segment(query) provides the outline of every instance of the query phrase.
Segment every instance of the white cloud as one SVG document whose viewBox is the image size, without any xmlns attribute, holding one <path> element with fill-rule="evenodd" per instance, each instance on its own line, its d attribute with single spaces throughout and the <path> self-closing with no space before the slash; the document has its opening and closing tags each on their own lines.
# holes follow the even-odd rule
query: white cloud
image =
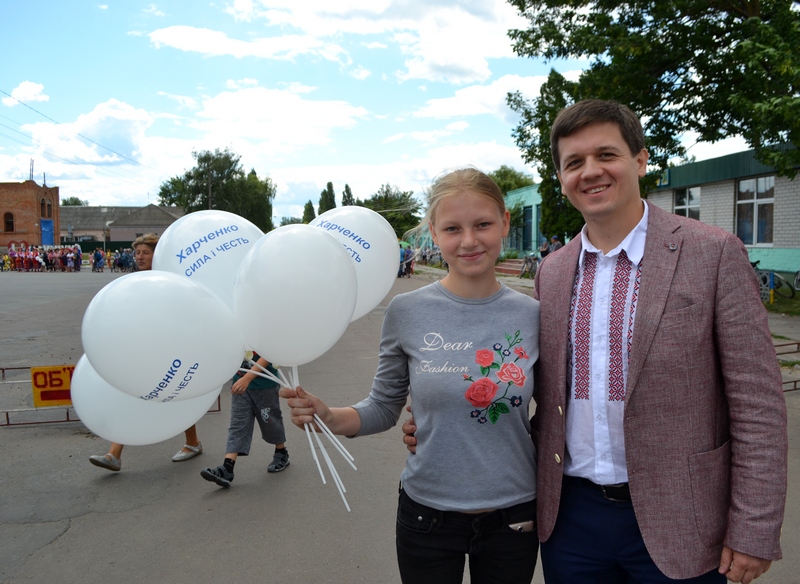
<svg viewBox="0 0 800 584">
<path fill-rule="evenodd" d="M 151 4 L 143 10 L 146 14 L 149 14 L 154 16 L 161 17 L 166 16 L 166 14 L 160 10 L 158 8 L 156 4 Z"/>
<path fill-rule="evenodd" d="M 305 85 L 301 83 L 297 82 L 282 82 L 277 85 L 285 87 L 292 93 L 301 94 L 306 93 L 310 93 L 318 89 L 317 87 Z"/>
<path fill-rule="evenodd" d="M 252 0 L 234 0 L 232 4 L 226 7 L 225 12 L 233 16 L 235 21 L 244 21 L 248 22 L 251 21 L 254 11 L 253 3 Z"/>
<path fill-rule="evenodd" d="M 475 85 L 456 90 L 452 97 L 428 100 L 424 107 L 414 112 L 414 116 L 420 118 L 445 118 L 488 114 L 507 121 L 516 120 L 506 102 L 506 97 L 509 92 L 520 91 L 524 97 L 530 99 L 538 96 L 541 85 L 546 81 L 546 76 L 523 77 L 516 75 L 506 75 L 487 85 Z"/>
<path fill-rule="evenodd" d="M 106 10 L 108 9 L 108 5 L 104 4 L 100 4 L 102 5 L 98 5 L 98 8 L 102 10 Z"/>
<path fill-rule="evenodd" d="M 271 175 L 277 186 L 277 193 L 274 203 L 274 214 L 278 216 L 302 216 L 303 204 L 310 198 L 316 207 L 321 188 L 329 181 L 333 182 L 338 202 L 345 184 L 349 184 L 355 197 L 363 199 L 370 197 L 384 184 L 389 184 L 403 190 L 413 190 L 418 199 L 423 200 L 424 191 L 438 175 L 444 172 L 470 165 L 489 172 L 506 165 L 535 176 L 535 169 L 528 167 L 522 162 L 519 152 L 516 148 L 490 141 L 449 146 L 419 151 L 400 160 L 381 164 L 315 165 L 281 168 Z"/>
<path fill-rule="evenodd" d="M 352 77 L 361 80 L 365 79 L 371 75 L 371 72 L 367 69 L 361 66 L 358 66 L 354 69 L 349 71 L 348 74 Z"/>
<path fill-rule="evenodd" d="M 195 109 L 199 107 L 199 105 L 195 98 L 189 96 L 185 96 L 172 94 L 166 93 L 168 92 L 159 91 L 158 94 L 178 103 L 180 106 L 185 107 L 192 109 Z"/>
<path fill-rule="evenodd" d="M 246 87 L 253 87 L 258 85 L 257 79 L 247 78 L 236 80 L 228 80 L 226 83 L 226 87 L 229 89 L 238 89 Z"/>
<path fill-rule="evenodd" d="M 751 149 L 743 137 L 737 136 L 724 139 L 714 143 L 702 142 L 697 141 L 699 135 L 696 133 L 687 133 L 682 137 L 681 142 L 686 148 L 686 156 L 690 157 L 694 156 L 697 161 L 705 160 L 743 151 Z"/>
<path fill-rule="evenodd" d="M 353 106 L 343 101 L 306 100 L 291 91 L 261 88 L 249 88 L 231 92 L 223 92 L 204 101 L 201 110 L 189 125 L 205 134 L 207 140 L 217 144 L 232 144 L 236 150 L 246 147 L 247 141 L 257 145 L 260 152 L 276 155 L 292 151 L 299 147 L 328 144 L 331 140 L 331 132 L 337 129 L 351 128 L 368 115 L 367 109 Z"/>
<path fill-rule="evenodd" d="M 249 41 L 231 39 L 224 33 L 207 29 L 180 25 L 155 30 L 148 35 L 156 48 L 169 47 L 184 51 L 200 53 L 209 56 L 229 55 L 239 58 L 252 57 L 282 60 L 291 60 L 300 55 L 315 55 L 331 61 L 346 63 L 349 59 L 341 47 L 333 43 L 324 43 L 320 40 L 308 35 L 288 35 L 277 37 L 264 37 Z"/>
<path fill-rule="evenodd" d="M 19 104 L 19 102 L 38 102 L 49 101 L 49 96 L 43 93 L 44 85 L 29 81 L 24 81 L 11 91 L 11 97 L 6 97 L 2 98 L 2 103 L 9 107 L 13 107 Z"/>
<path fill-rule="evenodd" d="M 186 26 L 172 26 L 149 33 L 155 47 L 168 47 L 209 55 L 251 56 L 274 59 L 293 59 L 301 55 L 314 56 L 345 64 L 350 62 L 349 53 L 338 43 L 343 35 L 383 35 L 383 41 L 372 40 L 362 43 L 369 48 L 387 48 L 393 44 L 405 57 L 405 69 L 394 73 L 402 81 L 415 79 L 462 84 L 487 80 L 491 75 L 488 58 L 515 58 L 507 32 L 510 28 L 526 27 L 527 23 L 505 0 L 489 0 L 467 3 L 430 3 L 423 0 L 382 0 L 348 0 L 333 3 L 326 0 L 311 0 L 300 2 L 285 0 L 260 0 L 257 5 L 251 0 L 236 0 L 225 9 L 237 21 L 265 20 L 268 30 L 279 29 L 281 34 L 246 40 L 232 39 L 222 32 Z M 302 34 L 285 34 L 285 30 L 297 30 Z"/>
<path fill-rule="evenodd" d="M 425 144 L 431 145 L 441 141 L 455 134 L 461 133 L 469 127 L 468 123 L 464 121 L 459 121 L 446 125 L 443 129 L 422 131 L 414 131 L 395 134 L 383 140 L 383 144 L 389 144 L 404 139 L 410 139 Z"/>
<path fill-rule="evenodd" d="M 146 130 L 152 123 L 152 118 L 147 112 L 116 100 L 112 99 L 96 106 L 92 112 L 80 115 L 75 122 L 58 124 L 43 122 L 23 126 L 24 130 L 32 136 L 34 152 L 48 152 L 66 161 L 74 161 L 101 164 L 121 162 L 125 157 L 135 159 Z"/>
</svg>

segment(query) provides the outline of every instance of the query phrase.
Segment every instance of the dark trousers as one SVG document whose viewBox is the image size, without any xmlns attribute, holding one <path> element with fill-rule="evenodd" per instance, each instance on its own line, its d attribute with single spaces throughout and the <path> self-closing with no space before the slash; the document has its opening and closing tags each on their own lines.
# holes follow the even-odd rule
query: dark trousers
<svg viewBox="0 0 800 584">
<path fill-rule="evenodd" d="M 406 584 L 462 584 L 465 559 L 469 555 L 470 581 L 474 584 L 530 584 L 537 560 L 538 540 L 535 528 L 535 500 L 507 508 L 486 513 L 472 514 L 437 510 L 413 501 L 401 488 L 398 505 L 396 535 L 397 554 L 402 582 Z M 508 525 L 532 520 L 534 524 L 532 531 L 520 532 L 512 530 Z"/>
<path fill-rule="evenodd" d="M 662 584 L 675 583 L 698 584 L 721 584 L 726 582 L 726 578 L 715 570 L 695 578 L 676 580 L 666 577 L 654 564 L 646 548 L 638 526 L 631 502 L 616 502 L 607 500 L 599 490 L 581 483 L 580 479 L 565 477 L 558 516 L 554 531 L 549 539 L 541 544 L 542 567 L 546 584 Z"/>
</svg>

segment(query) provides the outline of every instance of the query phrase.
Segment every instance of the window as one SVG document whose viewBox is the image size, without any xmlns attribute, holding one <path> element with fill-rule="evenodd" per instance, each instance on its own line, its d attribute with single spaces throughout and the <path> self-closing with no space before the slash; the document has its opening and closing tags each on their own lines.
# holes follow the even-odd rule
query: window
<svg viewBox="0 0 800 584">
<path fill-rule="evenodd" d="M 738 182 L 736 216 L 736 233 L 745 245 L 773 244 L 773 236 L 774 184 L 775 179 L 774 175 L 770 176 L 741 180 Z"/>
<path fill-rule="evenodd" d="M 43 197 L 40 201 L 40 216 L 42 217 L 46 217 L 46 201 Z"/>
<path fill-rule="evenodd" d="M 49 199 L 47 202 L 47 213 L 46 217 L 49 218 L 53 217 L 52 216 L 52 203 Z"/>
<path fill-rule="evenodd" d="M 9 212 L 4 214 L 4 232 L 14 232 L 14 217 L 12 213 Z"/>
<path fill-rule="evenodd" d="M 674 214 L 699 220 L 700 216 L 700 201 L 701 187 L 688 188 L 676 189 L 674 197 Z"/>
</svg>

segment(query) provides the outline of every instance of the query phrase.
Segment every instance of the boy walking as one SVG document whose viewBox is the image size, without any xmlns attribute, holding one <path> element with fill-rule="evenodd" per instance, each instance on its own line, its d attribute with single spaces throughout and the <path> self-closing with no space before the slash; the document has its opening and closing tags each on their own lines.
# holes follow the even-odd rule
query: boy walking
<svg viewBox="0 0 800 584">
<path fill-rule="evenodd" d="M 269 473 L 276 473 L 284 470 L 289 464 L 288 452 L 285 446 L 285 432 L 279 401 L 278 384 L 251 371 L 243 375 L 240 371 L 233 378 L 231 408 L 231 419 L 227 441 L 225 458 L 222 465 L 215 468 L 206 468 L 200 472 L 202 477 L 224 488 L 228 488 L 234 477 L 234 465 L 239 455 L 248 456 L 253 435 L 254 421 L 258 421 L 263 440 L 276 446 L 273 458 L 267 469 Z M 253 359 L 261 366 L 277 377 L 278 373 L 265 359 L 253 352 Z M 250 363 L 245 359 L 241 368 L 250 369 Z"/>
</svg>

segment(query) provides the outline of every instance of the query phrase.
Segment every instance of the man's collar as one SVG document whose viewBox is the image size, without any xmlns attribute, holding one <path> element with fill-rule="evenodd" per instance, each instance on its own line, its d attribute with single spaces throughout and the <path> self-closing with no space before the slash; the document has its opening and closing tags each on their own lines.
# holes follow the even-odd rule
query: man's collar
<svg viewBox="0 0 800 584">
<path fill-rule="evenodd" d="M 587 228 L 585 224 L 580 233 L 582 246 L 582 252 L 579 261 L 582 267 L 583 260 L 585 252 L 598 253 L 602 256 L 609 257 L 613 257 L 619 254 L 624 249 L 628 258 L 634 265 L 638 265 L 642 258 L 644 253 L 649 214 L 649 206 L 643 199 L 642 201 L 644 208 L 643 216 L 638 223 L 626 236 L 619 245 L 605 254 L 590 242 L 586 234 Z"/>
</svg>

